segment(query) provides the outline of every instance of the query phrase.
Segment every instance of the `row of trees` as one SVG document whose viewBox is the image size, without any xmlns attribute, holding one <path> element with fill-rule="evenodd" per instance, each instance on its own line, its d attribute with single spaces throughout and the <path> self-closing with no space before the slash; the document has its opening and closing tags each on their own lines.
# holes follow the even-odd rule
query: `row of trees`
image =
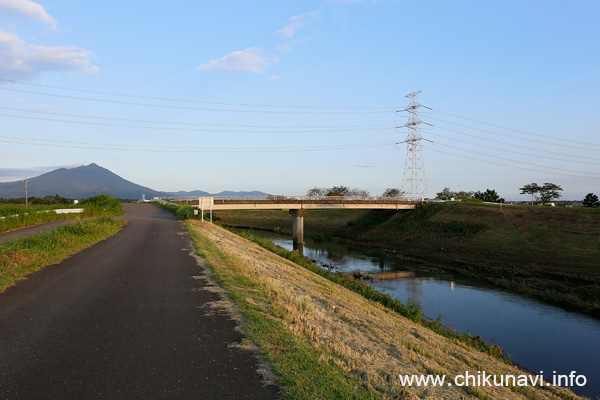
<svg viewBox="0 0 600 400">
<path fill-rule="evenodd" d="M 518 189 L 522 192 L 519 194 L 529 194 L 532 196 L 531 203 L 537 202 L 546 203 L 550 202 L 561 197 L 560 193 L 563 189 L 559 185 L 552 183 L 545 183 L 542 185 L 535 183 L 530 183 Z M 487 189 L 484 192 L 480 191 L 475 192 L 473 191 L 453 191 L 449 188 L 445 188 L 440 192 L 436 194 L 436 199 L 447 200 L 452 198 L 464 200 L 473 199 L 478 199 L 487 202 L 505 202 L 504 198 L 501 198 L 495 190 Z"/>
<path fill-rule="evenodd" d="M 444 200 L 457 199 L 465 200 L 474 199 L 480 200 L 485 202 L 504 203 L 505 199 L 500 197 L 496 191 L 488 188 L 484 191 L 454 191 L 447 187 L 440 192 L 436 193 L 436 199 Z M 535 202 L 547 203 L 552 201 L 561 197 L 560 193 L 563 189 L 560 186 L 553 183 L 545 183 L 541 186 L 536 183 L 531 183 L 519 188 L 522 194 L 528 194 L 532 196 L 531 205 Z M 357 188 L 351 188 L 344 186 L 334 186 L 329 188 L 321 188 L 315 187 L 307 191 L 307 196 L 370 196 L 370 192 L 366 190 Z M 590 193 L 583 199 L 583 205 L 587 207 L 600 207 L 600 202 L 597 195 Z M 403 191 L 397 188 L 388 188 L 380 195 L 384 197 L 401 197 L 405 195 Z"/>
<path fill-rule="evenodd" d="M 436 199 L 444 200 L 457 199 L 466 200 L 473 199 L 477 199 L 486 202 L 491 202 L 502 203 L 506 200 L 500 197 L 496 191 L 491 189 L 486 189 L 486 191 L 476 191 L 478 192 L 470 191 L 453 191 L 446 187 L 440 192 L 436 193 Z"/>
<path fill-rule="evenodd" d="M 28 203 L 31 204 L 45 205 L 62 204 L 69 204 L 73 203 L 73 199 L 65 198 L 57 194 L 54 196 L 47 196 L 42 198 L 36 197 L 28 197 Z M 25 198 L 23 197 L 21 198 L 17 198 L 3 199 L 5 198 L 0 199 L 0 203 L 17 204 L 25 204 Z"/>
<path fill-rule="evenodd" d="M 307 196 L 370 196 L 370 192 L 366 190 L 357 188 L 351 188 L 344 186 L 334 186 L 329 188 L 321 188 L 315 187 L 307 191 Z M 403 191 L 397 188 L 387 188 L 382 194 L 381 196 L 388 197 L 401 197 L 405 194 Z"/>
</svg>

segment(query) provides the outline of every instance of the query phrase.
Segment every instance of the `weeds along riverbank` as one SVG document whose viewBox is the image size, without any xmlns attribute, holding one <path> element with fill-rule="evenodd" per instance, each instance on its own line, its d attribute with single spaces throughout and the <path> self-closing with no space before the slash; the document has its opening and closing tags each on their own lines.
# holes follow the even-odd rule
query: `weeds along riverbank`
<svg viewBox="0 0 600 400">
<path fill-rule="evenodd" d="M 242 329 L 247 336 L 242 345 L 249 347 L 256 346 L 273 371 L 276 381 L 288 399 L 401 399 L 434 398 L 574 399 L 578 397 L 568 390 L 550 386 L 462 386 L 445 384 L 440 386 L 402 386 L 399 375 L 436 375 L 451 380 L 467 371 L 475 375 L 482 370 L 493 376 L 524 375 L 522 371 L 458 340 L 442 336 L 420 323 L 416 307 L 406 307 L 408 318 L 378 302 L 369 299 L 324 276 L 310 267 L 297 264 L 218 226 L 189 219 L 187 225 L 198 254 L 206 260 L 212 276 L 240 312 Z"/>
<path fill-rule="evenodd" d="M 456 204 L 433 204 L 422 205 L 415 211 L 309 210 L 304 220 L 305 234 L 317 240 L 324 238 L 336 240 L 365 249 L 376 249 L 417 259 L 427 263 L 428 267 L 434 267 L 476 278 L 508 291 L 598 318 L 600 314 L 600 237 L 597 230 L 600 225 L 600 210 L 583 208 L 556 208 L 520 205 Z M 218 211 L 215 218 L 225 225 L 235 227 L 250 227 L 291 233 L 291 220 L 287 211 Z"/>
<path fill-rule="evenodd" d="M 106 195 L 99 195 L 82 200 L 78 205 L 68 204 L 46 205 L 31 205 L 25 209 L 25 205 L 11 204 L 0 204 L 0 224 L 0 233 L 32 225 L 56 220 L 71 219 L 75 219 L 83 217 L 116 216 L 124 213 L 122 206 L 118 200 Z M 64 208 L 84 208 L 83 214 L 57 214 L 54 210 Z"/>
</svg>

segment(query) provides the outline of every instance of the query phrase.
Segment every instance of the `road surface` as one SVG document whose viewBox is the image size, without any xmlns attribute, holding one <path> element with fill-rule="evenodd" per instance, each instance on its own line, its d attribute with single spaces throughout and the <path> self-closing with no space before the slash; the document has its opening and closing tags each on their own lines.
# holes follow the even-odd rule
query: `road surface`
<svg viewBox="0 0 600 400">
<path fill-rule="evenodd" d="M 59 264 L 47 267 L 9 288 L 0 297 L 0 399 L 278 399 L 278 389 L 271 385 L 265 385 L 257 371 L 258 363 L 252 353 L 230 346 L 242 339 L 235 322 L 225 311 L 216 310 L 208 303 L 220 300 L 219 296 L 207 288 L 206 280 L 197 278 L 205 271 L 190 254 L 191 244 L 183 225 L 157 206 L 148 204 L 128 204 L 125 217 L 129 222 L 120 233 L 65 260 Z"/>
</svg>

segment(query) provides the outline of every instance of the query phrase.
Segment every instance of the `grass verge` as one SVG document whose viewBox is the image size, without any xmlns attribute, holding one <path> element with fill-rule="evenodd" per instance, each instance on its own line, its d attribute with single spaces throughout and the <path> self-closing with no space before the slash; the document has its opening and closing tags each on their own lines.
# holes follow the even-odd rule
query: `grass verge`
<svg viewBox="0 0 600 400">
<path fill-rule="evenodd" d="M 72 223 L 57 228 L 47 233 L 32 235 L 8 241 L 0 245 L 0 293 L 17 280 L 23 279 L 25 275 L 38 270 L 47 265 L 57 263 L 68 256 L 109 237 L 117 233 L 126 222 L 108 217 L 97 217 L 88 219 L 78 220 Z"/>
<path fill-rule="evenodd" d="M 0 219 L 0 233 L 28 226 L 56 220 L 76 219 L 82 216 L 87 217 L 114 216 L 122 215 L 124 211 L 122 206 L 118 200 L 106 195 L 99 195 L 82 200 L 78 205 L 69 204 L 47 205 L 31 205 L 26 209 L 24 205 L 6 204 L 0 205 L 0 217 L 5 217 Z M 61 208 L 84 208 L 83 214 L 58 214 L 52 211 Z"/>
<path fill-rule="evenodd" d="M 479 370 L 492 375 L 520 375 L 524 373 L 488 355 L 470 348 L 463 343 L 445 338 L 425 327 L 351 291 L 313 272 L 217 226 L 197 221 L 188 221 L 187 225 L 198 253 L 205 258 L 217 283 L 224 288 L 243 316 L 242 328 L 252 342 L 256 344 L 276 375 L 277 381 L 288 399 L 402 399 L 433 398 L 574 399 L 578 397 L 568 390 L 554 387 L 477 387 L 449 385 L 422 387 L 401 385 L 398 375 L 437 375 L 451 379 L 468 371 L 476 376 Z"/>
</svg>

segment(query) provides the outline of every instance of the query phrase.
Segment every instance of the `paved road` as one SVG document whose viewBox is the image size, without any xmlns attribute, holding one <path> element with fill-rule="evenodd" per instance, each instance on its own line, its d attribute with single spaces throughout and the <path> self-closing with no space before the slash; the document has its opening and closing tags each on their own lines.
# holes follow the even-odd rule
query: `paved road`
<svg viewBox="0 0 600 400">
<path fill-rule="evenodd" d="M 57 220 L 25 227 L 14 230 L 8 232 L 0 233 L 0 243 L 13 239 L 38 233 L 44 233 L 54 229 L 62 225 L 65 225 L 69 223 L 74 222 L 74 219 L 69 219 L 65 220 Z"/>
<path fill-rule="evenodd" d="M 215 311 L 206 303 L 219 300 L 218 295 L 206 289 L 205 280 L 195 279 L 203 270 L 190 254 L 190 241 L 181 224 L 157 206 L 146 204 L 126 205 L 126 218 L 130 222 L 119 234 L 79 253 L 56 265 L 45 268 L 0 294 L 0 399 L 274 399 L 278 397 L 278 388 L 265 386 L 257 372 L 257 361 L 249 352 L 232 348 L 230 344 L 241 340 L 241 334 L 235 328 L 235 322 L 223 311 Z"/>
</svg>

